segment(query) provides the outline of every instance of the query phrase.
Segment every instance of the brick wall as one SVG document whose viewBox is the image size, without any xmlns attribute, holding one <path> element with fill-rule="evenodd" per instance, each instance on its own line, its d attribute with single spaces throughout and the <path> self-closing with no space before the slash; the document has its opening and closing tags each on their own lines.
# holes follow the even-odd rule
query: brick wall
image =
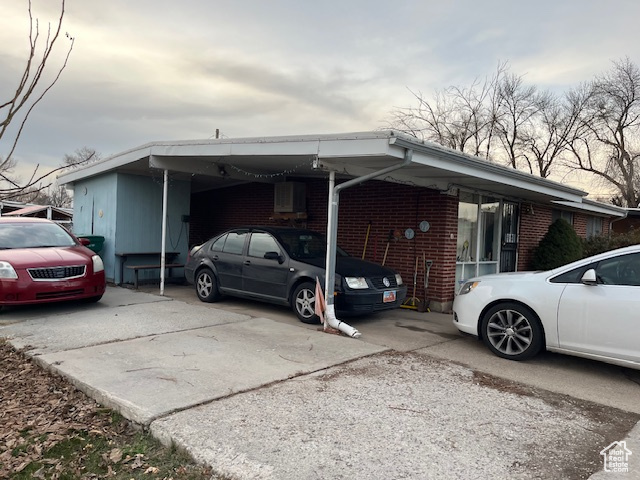
<svg viewBox="0 0 640 480">
<path fill-rule="evenodd" d="M 409 288 L 409 295 L 413 294 L 413 281 L 416 257 L 418 261 L 416 297 L 424 299 L 423 251 L 427 260 L 434 260 L 429 275 L 429 286 L 427 294 L 434 310 L 449 309 L 455 287 L 455 267 L 458 199 L 428 189 L 379 181 L 371 181 L 341 192 L 339 209 L 338 244 L 354 256 L 362 256 L 368 226 L 371 221 L 365 259 L 382 263 L 388 245 L 386 264 L 400 273 Z M 279 224 L 273 221 L 273 198 L 274 186 L 270 184 L 253 183 L 194 194 L 191 201 L 190 245 L 197 244 L 228 228 L 251 224 L 272 225 Z M 326 234 L 328 195 L 328 180 L 295 180 L 307 183 L 307 221 L 300 225 Z M 424 219 L 431 224 L 428 232 L 420 232 L 418 225 Z M 409 240 L 404 237 L 404 231 L 411 227 L 415 232 L 415 239 Z M 396 231 L 401 232 L 400 238 L 390 238 L 390 233 Z"/>
<path fill-rule="evenodd" d="M 553 208 L 542 205 L 537 205 L 523 204 L 521 211 L 519 244 L 518 257 L 518 271 L 531 270 L 531 263 L 533 256 L 533 252 L 541 240 L 547 232 L 549 227 L 552 222 L 552 214 Z M 579 213 L 573 212 L 573 225 L 576 232 L 581 238 L 586 238 L 586 229 L 588 214 Z M 609 235 L 610 218 L 603 217 L 603 235 Z"/>
<path fill-rule="evenodd" d="M 458 199 L 429 189 L 380 181 L 370 181 L 341 192 L 339 209 L 338 244 L 352 255 L 361 257 L 368 226 L 371 221 L 365 259 L 381 263 L 388 245 L 386 264 L 400 273 L 409 288 L 409 296 L 413 295 L 413 281 L 416 257 L 419 265 L 416 282 L 416 297 L 424 301 L 424 278 L 422 256 L 434 262 L 430 272 L 427 296 L 434 311 L 449 311 L 455 290 L 456 248 Z M 286 225 L 273 220 L 274 185 L 264 183 L 252 183 L 193 194 L 191 200 L 190 245 L 197 244 L 226 229 L 244 225 Z M 541 205 L 523 204 L 521 210 L 518 262 L 518 271 L 529 270 L 533 251 L 547 231 L 552 219 L 552 207 Z M 295 225 L 326 233 L 328 194 L 328 180 L 292 179 L 306 183 L 307 220 Z M 586 236 L 587 215 L 574 212 L 574 226 L 579 236 Z M 430 229 L 427 233 L 420 232 L 418 225 L 423 220 L 430 222 Z M 408 227 L 415 231 L 415 239 L 407 240 L 403 234 Z M 609 219 L 603 219 L 603 233 L 608 234 Z M 393 231 L 399 232 L 398 239 L 393 236 Z"/>
</svg>

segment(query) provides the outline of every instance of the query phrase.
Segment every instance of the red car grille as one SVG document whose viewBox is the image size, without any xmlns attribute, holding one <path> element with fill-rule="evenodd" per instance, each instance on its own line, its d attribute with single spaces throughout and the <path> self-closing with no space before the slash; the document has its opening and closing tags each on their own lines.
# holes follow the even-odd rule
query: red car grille
<svg viewBox="0 0 640 480">
<path fill-rule="evenodd" d="M 47 299 L 51 299 L 67 297 L 73 297 L 81 295 L 85 292 L 81 289 L 77 289 L 75 290 L 69 290 L 57 292 L 42 292 L 36 294 L 36 300 Z"/>
<path fill-rule="evenodd" d="M 49 281 L 66 280 L 83 276 L 85 274 L 86 266 L 83 265 L 79 266 L 67 266 L 61 267 L 39 268 L 28 269 L 29 274 L 34 281 Z"/>
</svg>

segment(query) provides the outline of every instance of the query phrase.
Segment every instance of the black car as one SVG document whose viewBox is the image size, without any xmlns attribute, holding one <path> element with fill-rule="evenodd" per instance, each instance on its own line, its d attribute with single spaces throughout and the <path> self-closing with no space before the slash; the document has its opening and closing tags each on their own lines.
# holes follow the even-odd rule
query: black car
<svg viewBox="0 0 640 480">
<path fill-rule="evenodd" d="M 184 269 L 186 280 L 195 286 L 198 297 L 205 302 L 215 302 L 224 294 L 291 306 L 300 320 L 306 323 L 319 322 L 314 312 L 316 276 L 324 287 L 326 248 L 326 239 L 322 234 L 307 230 L 279 227 L 256 227 L 237 228 L 227 231 L 192 249 Z M 338 316 L 360 315 L 399 307 L 405 297 L 407 289 L 399 275 L 389 268 L 353 257 L 339 248 L 337 254 L 334 304 Z"/>
</svg>

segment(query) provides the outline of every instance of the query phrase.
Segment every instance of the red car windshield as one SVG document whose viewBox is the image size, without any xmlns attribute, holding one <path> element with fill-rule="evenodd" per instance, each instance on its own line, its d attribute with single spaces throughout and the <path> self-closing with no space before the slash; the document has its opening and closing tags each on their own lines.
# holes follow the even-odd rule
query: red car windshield
<svg viewBox="0 0 640 480">
<path fill-rule="evenodd" d="M 37 223 L 0 223 L 0 249 L 42 248 L 51 247 L 68 247 L 76 245 L 74 238 L 62 227 L 54 223 Z"/>
</svg>

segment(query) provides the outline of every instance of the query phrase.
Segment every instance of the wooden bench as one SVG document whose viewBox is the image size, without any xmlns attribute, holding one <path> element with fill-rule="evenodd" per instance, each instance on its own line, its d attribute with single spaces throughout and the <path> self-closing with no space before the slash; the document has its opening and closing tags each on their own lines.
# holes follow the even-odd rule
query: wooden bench
<svg viewBox="0 0 640 480">
<path fill-rule="evenodd" d="M 139 278 L 138 273 L 140 270 L 155 269 L 160 269 L 162 265 L 158 264 L 147 264 L 145 265 L 126 265 L 125 268 L 133 270 L 134 276 L 134 288 L 138 289 L 139 282 Z M 165 264 L 165 268 L 168 269 L 169 276 L 171 276 L 171 270 L 174 268 L 180 268 L 184 267 L 184 264 L 172 263 Z"/>
<path fill-rule="evenodd" d="M 118 284 L 121 285 L 124 283 L 124 275 L 125 267 L 135 272 L 136 280 L 136 287 L 137 289 L 138 271 L 139 270 L 155 268 L 160 269 L 160 264 L 161 252 L 157 251 L 137 251 L 132 252 L 116 252 L 115 255 L 117 257 L 118 261 L 117 267 L 119 267 L 120 277 Z M 179 252 L 165 252 L 166 264 L 177 265 L 174 260 L 179 254 Z M 128 259 L 132 259 L 136 258 L 140 261 L 147 261 L 141 265 L 126 265 Z M 140 267 L 136 270 L 131 267 Z"/>
</svg>

